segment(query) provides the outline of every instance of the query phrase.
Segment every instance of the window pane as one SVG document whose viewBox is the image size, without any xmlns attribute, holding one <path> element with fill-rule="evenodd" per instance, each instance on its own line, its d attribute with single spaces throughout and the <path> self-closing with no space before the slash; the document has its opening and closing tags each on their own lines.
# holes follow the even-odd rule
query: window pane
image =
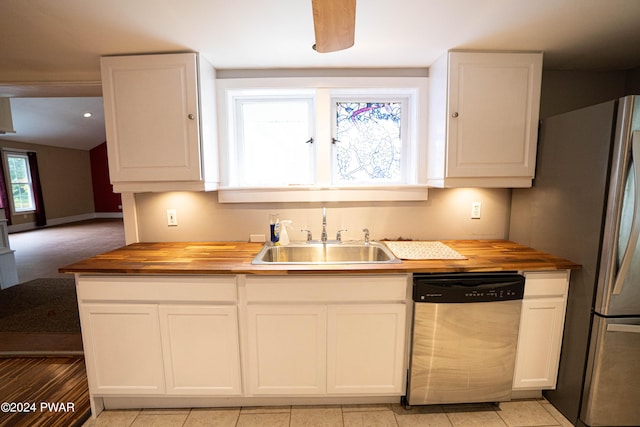
<svg viewBox="0 0 640 427">
<path fill-rule="evenodd" d="M 14 202 L 15 210 L 18 211 L 33 210 L 33 200 L 31 196 L 30 188 L 28 184 L 12 184 L 12 193 Z"/>
<path fill-rule="evenodd" d="M 402 146 L 401 135 L 401 102 L 336 102 L 336 163 L 334 167 L 334 182 L 339 183 L 397 183 L 402 180 L 401 161 Z"/>
<path fill-rule="evenodd" d="M 310 122 L 311 106 L 307 100 L 293 100 L 273 101 L 261 100 L 259 101 L 242 101 L 241 106 L 241 126 L 243 145 L 240 164 L 242 180 L 245 185 L 256 186 L 273 186 L 295 184 L 313 184 L 314 170 L 312 162 L 313 144 L 307 142 L 311 136 Z"/>
<path fill-rule="evenodd" d="M 10 156 L 8 159 L 11 181 L 13 183 L 29 183 L 28 175 L 28 171 L 26 159 L 27 158 L 21 157 Z"/>
<path fill-rule="evenodd" d="M 35 206 L 33 196 L 30 178 L 30 174 L 28 164 L 28 160 L 26 155 L 7 155 L 7 163 L 10 177 L 14 210 L 17 212 L 31 211 L 35 210 Z"/>
</svg>

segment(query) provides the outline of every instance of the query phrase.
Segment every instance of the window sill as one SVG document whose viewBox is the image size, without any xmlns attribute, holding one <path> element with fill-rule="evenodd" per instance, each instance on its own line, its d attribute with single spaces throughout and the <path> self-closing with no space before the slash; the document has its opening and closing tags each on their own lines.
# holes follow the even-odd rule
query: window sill
<svg viewBox="0 0 640 427">
<path fill-rule="evenodd" d="M 403 186 L 375 187 L 319 187 L 297 186 L 278 188 L 251 188 L 221 187 L 218 191 L 218 203 L 262 203 L 285 202 L 353 202 L 376 201 L 424 201 L 428 199 L 428 190 L 426 185 L 404 185 Z"/>
</svg>

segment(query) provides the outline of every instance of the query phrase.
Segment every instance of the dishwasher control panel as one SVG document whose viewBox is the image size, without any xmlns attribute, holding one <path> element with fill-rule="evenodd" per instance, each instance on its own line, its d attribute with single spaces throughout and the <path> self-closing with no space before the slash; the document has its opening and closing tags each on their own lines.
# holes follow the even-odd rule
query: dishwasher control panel
<svg viewBox="0 0 640 427">
<path fill-rule="evenodd" d="M 435 303 L 463 303 L 486 302 L 516 300 L 523 298 L 524 288 L 524 277 L 517 274 L 462 274 L 432 275 L 414 275 L 413 298 L 414 302 Z"/>
</svg>

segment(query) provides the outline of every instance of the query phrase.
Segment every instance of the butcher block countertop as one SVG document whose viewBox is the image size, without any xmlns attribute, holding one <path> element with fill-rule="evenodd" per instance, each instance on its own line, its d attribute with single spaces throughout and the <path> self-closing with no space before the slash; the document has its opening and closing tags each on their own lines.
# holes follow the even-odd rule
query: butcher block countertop
<svg viewBox="0 0 640 427">
<path fill-rule="evenodd" d="M 230 242 L 178 242 L 136 243 L 60 268 L 61 273 L 111 274 L 279 274 L 348 273 L 353 274 L 362 273 L 477 272 L 532 270 L 552 270 L 577 269 L 581 266 L 569 260 L 559 258 L 513 242 L 504 240 L 440 240 L 467 259 L 411 260 L 403 260 L 401 264 L 355 264 L 251 265 L 252 260 L 262 247 L 264 243 Z"/>
</svg>

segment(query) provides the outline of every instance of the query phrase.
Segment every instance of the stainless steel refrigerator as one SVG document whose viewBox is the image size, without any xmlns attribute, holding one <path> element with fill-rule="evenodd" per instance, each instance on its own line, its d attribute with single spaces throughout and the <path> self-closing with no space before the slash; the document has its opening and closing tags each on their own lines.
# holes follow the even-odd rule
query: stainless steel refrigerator
<svg viewBox="0 0 640 427">
<path fill-rule="evenodd" d="M 574 424 L 592 426 L 640 426 L 640 96 L 630 96 L 541 120 L 535 181 L 532 188 L 513 190 L 509 239 L 581 263 L 583 269 L 572 272 L 558 378 L 556 389 L 545 391 L 544 396 Z"/>
</svg>

